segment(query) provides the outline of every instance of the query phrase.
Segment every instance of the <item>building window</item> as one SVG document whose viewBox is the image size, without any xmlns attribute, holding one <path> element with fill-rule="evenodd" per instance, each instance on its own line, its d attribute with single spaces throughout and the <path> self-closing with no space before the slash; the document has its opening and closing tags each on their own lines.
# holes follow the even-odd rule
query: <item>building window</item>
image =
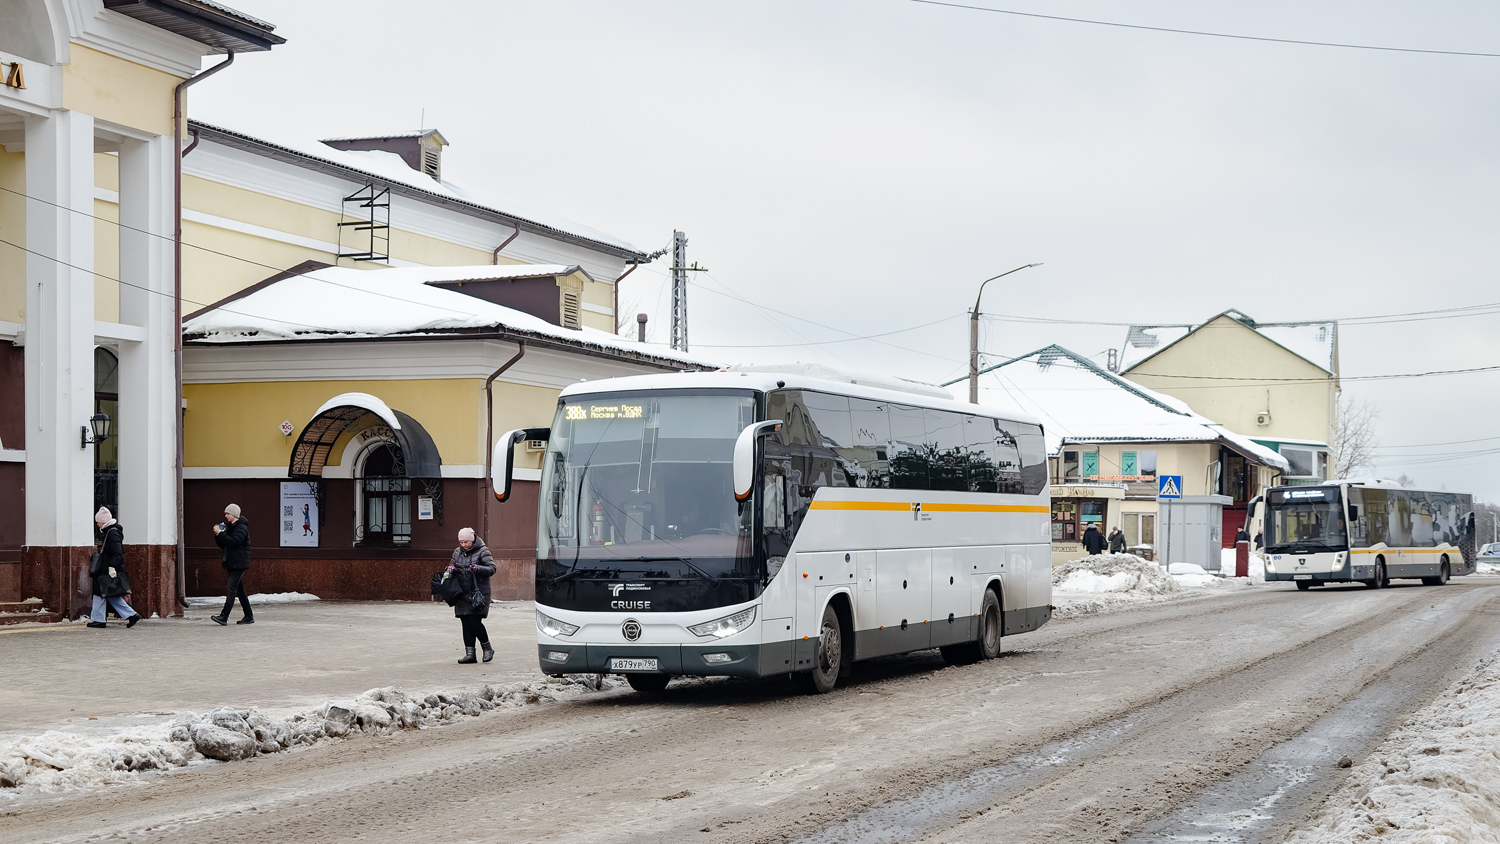
<svg viewBox="0 0 1500 844">
<path fill-rule="evenodd" d="M 361 524 L 356 527 L 359 544 L 370 546 L 409 544 L 411 538 L 411 510 L 410 481 L 405 476 L 404 460 L 399 446 L 393 443 L 382 443 L 370 451 L 365 459 L 357 484 L 363 500 Z"/>
<path fill-rule="evenodd" d="M 96 347 L 94 351 L 94 412 L 108 415 L 113 424 L 113 433 L 108 439 L 94 446 L 94 509 L 107 506 L 118 519 L 120 515 L 118 488 L 118 447 L 120 433 L 118 403 L 118 359 L 113 352 L 102 347 Z"/>
<path fill-rule="evenodd" d="M 1079 477 L 1079 452 L 1075 451 L 1063 451 L 1063 457 L 1062 476 L 1064 480 L 1075 479 Z"/>
<path fill-rule="evenodd" d="M 1138 474 L 1148 476 L 1155 476 L 1157 473 L 1157 450 L 1142 450 L 1137 453 L 1138 468 L 1139 468 Z"/>
<path fill-rule="evenodd" d="M 1145 546 L 1154 548 L 1155 543 L 1154 530 L 1155 514 L 1127 513 L 1123 515 L 1123 529 L 1128 548 L 1137 548 Z"/>
<path fill-rule="evenodd" d="M 1057 542 L 1070 542 L 1079 540 L 1078 514 L 1077 501 L 1073 499 L 1053 499 L 1051 509 L 1052 541 Z"/>
</svg>

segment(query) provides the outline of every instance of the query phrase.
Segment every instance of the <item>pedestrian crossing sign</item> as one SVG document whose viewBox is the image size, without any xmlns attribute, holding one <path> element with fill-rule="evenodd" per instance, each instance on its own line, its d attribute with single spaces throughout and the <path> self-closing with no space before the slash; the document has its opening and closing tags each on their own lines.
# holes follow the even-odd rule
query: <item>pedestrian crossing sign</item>
<svg viewBox="0 0 1500 844">
<path fill-rule="evenodd" d="M 1180 499 L 1182 496 L 1182 476 L 1174 475 L 1164 475 L 1159 476 L 1158 499 Z"/>
</svg>

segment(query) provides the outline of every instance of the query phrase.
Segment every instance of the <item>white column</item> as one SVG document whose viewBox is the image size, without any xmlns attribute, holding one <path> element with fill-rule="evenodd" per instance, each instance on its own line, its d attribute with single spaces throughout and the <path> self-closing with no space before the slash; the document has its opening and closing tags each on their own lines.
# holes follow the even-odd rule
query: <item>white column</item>
<svg viewBox="0 0 1500 844">
<path fill-rule="evenodd" d="M 25 386 L 26 394 L 26 544 L 33 546 L 86 546 L 92 544 L 94 448 L 80 448 L 81 430 L 93 413 L 94 232 L 93 228 L 94 118 L 77 112 L 59 111 L 48 117 L 26 119 L 25 140 L 26 217 L 26 284 Z"/>
<path fill-rule="evenodd" d="M 120 322 L 146 328 L 144 342 L 121 343 L 119 379 L 119 486 L 121 506 L 126 508 L 127 540 L 132 544 L 170 545 L 176 542 L 174 312 L 173 307 L 172 138 L 158 137 L 149 141 L 126 140 L 119 153 L 120 193 Z"/>
</svg>

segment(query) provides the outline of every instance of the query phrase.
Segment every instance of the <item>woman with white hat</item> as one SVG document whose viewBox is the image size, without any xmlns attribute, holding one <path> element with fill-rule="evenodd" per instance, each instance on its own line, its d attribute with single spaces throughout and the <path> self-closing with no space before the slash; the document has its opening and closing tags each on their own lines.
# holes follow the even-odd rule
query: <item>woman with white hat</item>
<svg viewBox="0 0 1500 844">
<path fill-rule="evenodd" d="M 458 532 L 459 546 L 453 553 L 447 572 L 459 580 L 463 593 L 453 605 L 455 616 L 461 620 L 466 655 L 457 661 L 461 664 L 476 663 L 476 640 L 482 649 L 484 663 L 490 662 L 494 655 L 483 620 L 487 615 L 491 596 L 490 579 L 496 572 L 496 566 L 488 549 L 471 528 L 465 527 Z"/>
<path fill-rule="evenodd" d="M 93 580 L 92 607 L 87 628 L 105 628 L 106 604 L 112 606 L 121 619 L 125 619 L 127 628 L 132 627 L 140 620 L 140 616 L 123 598 L 131 591 L 124 565 L 123 548 L 123 530 L 108 508 L 101 507 L 94 518 L 101 535 L 100 551 L 93 559 L 90 571 Z"/>
</svg>

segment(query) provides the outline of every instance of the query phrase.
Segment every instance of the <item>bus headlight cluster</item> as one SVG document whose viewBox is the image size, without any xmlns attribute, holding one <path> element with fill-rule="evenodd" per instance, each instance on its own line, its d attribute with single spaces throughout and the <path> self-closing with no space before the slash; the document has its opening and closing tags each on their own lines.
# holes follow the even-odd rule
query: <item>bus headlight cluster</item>
<svg viewBox="0 0 1500 844">
<path fill-rule="evenodd" d="M 756 616 L 756 607 L 751 607 L 735 614 L 708 622 L 688 627 L 688 630 L 696 636 L 705 637 L 711 636 L 721 638 L 733 635 L 749 627 L 753 622 Z"/>
<path fill-rule="evenodd" d="M 1345 560 L 1345 554 L 1341 553 L 1336 554 L 1334 563 L 1332 567 L 1334 571 L 1342 570 Z"/>
<path fill-rule="evenodd" d="M 538 611 L 537 616 L 537 625 L 540 630 L 550 636 L 557 637 L 569 636 L 577 632 L 579 628 L 577 625 L 568 624 L 552 618 Z"/>
</svg>

